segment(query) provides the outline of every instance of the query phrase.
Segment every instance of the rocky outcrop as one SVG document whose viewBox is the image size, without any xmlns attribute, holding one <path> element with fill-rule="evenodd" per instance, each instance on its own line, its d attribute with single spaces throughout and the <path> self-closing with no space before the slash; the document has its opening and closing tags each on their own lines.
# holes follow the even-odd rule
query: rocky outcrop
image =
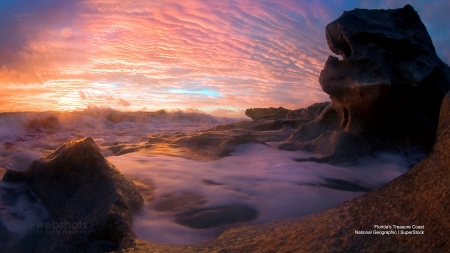
<svg viewBox="0 0 450 253">
<path fill-rule="evenodd" d="M 150 137 L 145 148 L 145 149 L 152 153 L 153 145 L 159 143 L 165 143 L 170 147 L 177 150 L 177 155 L 184 156 L 193 159 L 217 159 L 231 154 L 237 146 L 248 143 L 282 142 L 288 138 L 299 126 L 316 118 L 329 103 L 318 103 L 306 108 L 295 110 L 290 110 L 283 108 L 263 108 L 247 109 L 246 114 L 254 119 L 251 121 L 244 121 L 223 125 L 219 125 L 211 129 L 190 134 L 183 134 L 177 133 L 172 135 L 156 136 Z M 133 149 L 129 147 L 126 149 L 120 149 L 121 152 Z"/>
<path fill-rule="evenodd" d="M 149 153 L 168 155 L 174 155 L 196 160 L 205 160 L 218 159 L 231 154 L 237 146 L 248 143 L 283 142 L 301 125 L 315 119 L 320 115 L 324 108 L 328 106 L 330 102 L 324 102 L 311 105 L 309 107 L 296 110 L 290 110 L 282 108 L 263 108 L 247 109 L 246 114 L 254 119 L 251 121 L 243 121 L 220 125 L 218 125 L 210 129 L 191 133 L 183 133 L 179 132 L 173 133 L 156 134 L 150 135 L 145 143 L 131 144 L 116 143 L 104 149 L 103 152 L 105 156 L 112 155 L 122 155 L 142 150 Z"/>
<path fill-rule="evenodd" d="M 132 238 L 132 215 L 143 206 L 143 199 L 133 183 L 127 179 L 111 164 L 102 155 L 99 148 L 92 139 L 91 137 L 73 140 L 65 143 L 49 156 L 34 161 L 27 170 L 22 172 L 9 170 L 5 173 L 3 180 L 10 183 L 26 183 L 43 203 L 50 217 L 43 227 L 34 226 L 35 231 L 20 244 L 27 245 L 28 249 L 33 248 L 33 252 L 93 252 L 110 251 L 118 249 L 121 243 Z"/>
<path fill-rule="evenodd" d="M 320 75 L 319 81 L 324 92 L 330 95 L 331 103 L 316 120 L 302 125 L 293 133 L 282 148 L 293 150 L 303 149 L 323 154 L 333 158 L 342 157 L 343 151 L 347 150 L 350 158 L 355 141 L 365 148 L 358 153 L 369 153 L 379 149 L 403 150 L 408 149 L 427 152 L 431 149 L 436 132 L 440 102 L 450 87 L 450 68 L 440 60 L 425 27 L 413 7 L 407 5 L 401 9 L 387 10 L 370 10 L 356 9 L 345 13 L 326 27 L 326 38 L 331 51 L 341 56 L 342 60 L 332 56 L 329 57 Z M 323 153 L 323 142 L 341 152 L 334 154 L 327 148 Z"/>
<path fill-rule="evenodd" d="M 408 172 L 385 185 L 366 194 L 348 201 L 329 210 L 293 220 L 287 220 L 261 225 L 250 225 L 228 229 L 214 241 L 202 244 L 185 246 L 177 245 L 165 245 L 135 240 L 133 248 L 149 252 L 155 251 L 168 252 L 310 252 L 318 253 L 323 252 L 450 252 L 450 244 L 448 240 L 450 232 L 450 217 L 448 213 L 450 206 L 450 155 L 448 151 L 450 144 L 450 92 L 444 99 L 441 106 L 439 124 L 435 143 L 429 155 L 418 163 Z M 326 180 L 330 187 L 345 187 L 349 190 L 365 191 L 370 190 L 358 185 L 352 185 Z M 374 231 L 384 232 L 393 230 L 396 234 L 385 235 L 377 234 L 356 234 L 355 231 Z M 401 234 L 401 230 L 406 231 L 424 231 L 423 235 Z M 411 226 L 411 229 L 397 229 L 392 226 Z M 375 224 L 381 226 L 386 225 L 391 227 L 383 228 L 376 228 Z"/>
<path fill-rule="evenodd" d="M 448 237 L 450 230 L 450 217 L 447 213 L 450 207 L 450 202 L 448 197 L 450 193 L 450 156 L 448 150 L 450 143 L 450 93 L 443 99 L 436 141 L 430 154 L 416 165 L 408 172 L 385 185 L 362 196 L 351 200 L 324 212 L 304 217 L 297 220 L 274 223 L 266 225 L 250 226 L 228 230 L 215 241 L 217 249 L 226 242 L 232 244 L 224 248 L 232 252 L 257 252 L 261 250 L 283 252 L 291 252 L 295 251 L 306 252 L 450 252 Z M 382 231 L 394 230 L 398 234 L 384 235 L 369 235 L 355 234 L 355 230 L 371 231 L 375 230 Z M 402 226 L 412 226 L 409 230 L 424 231 L 424 235 L 409 235 L 401 234 L 401 230 L 394 229 L 393 225 Z M 389 225 L 392 229 L 376 229 L 375 225 Z M 238 235 L 244 243 L 240 244 L 233 241 Z M 412 224 L 418 227 L 413 229 Z"/>
<path fill-rule="evenodd" d="M 276 108 L 270 107 L 268 108 L 256 108 L 246 109 L 245 114 L 246 115 L 254 120 L 264 120 L 268 119 L 272 120 L 277 119 L 282 119 L 286 118 L 288 114 L 291 110 L 286 109 L 282 107 Z"/>
<path fill-rule="evenodd" d="M 253 136 L 251 132 L 243 130 L 239 130 L 235 131 L 231 130 L 226 130 L 228 131 L 212 132 L 206 131 L 186 137 L 183 137 L 176 141 L 175 144 L 187 148 L 200 155 L 204 157 L 215 158 L 215 159 L 230 155 L 231 151 L 232 153 L 238 145 L 249 143 L 262 143 Z"/>
<path fill-rule="evenodd" d="M 310 121 L 315 119 L 323 110 L 325 108 L 329 105 L 329 102 L 325 102 L 323 103 L 316 103 L 306 108 L 299 109 L 293 110 L 286 109 L 282 107 L 276 108 L 271 107 L 267 108 L 256 108 L 246 109 L 245 114 L 246 115 L 251 118 L 255 121 L 264 120 L 283 120 L 302 119 Z"/>
</svg>

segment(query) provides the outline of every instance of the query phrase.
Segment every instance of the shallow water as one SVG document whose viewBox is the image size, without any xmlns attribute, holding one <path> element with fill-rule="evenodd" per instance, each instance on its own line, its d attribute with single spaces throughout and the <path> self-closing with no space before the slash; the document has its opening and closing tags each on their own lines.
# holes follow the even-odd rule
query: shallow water
<svg viewBox="0 0 450 253">
<path fill-rule="evenodd" d="M 379 154 L 373 158 L 364 160 L 357 165 L 348 168 L 310 162 L 295 162 L 296 158 L 308 157 L 313 154 L 299 151 L 293 152 L 276 149 L 277 143 L 240 145 L 231 156 L 211 161 L 198 161 L 177 157 L 176 151 L 162 148 L 159 156 L 144 150 L 114 157 L 107 147 L 118 144 L 143 145 L 149 135 L 157 133 L 191 132 L 208 129 L 220 124 L 234 122 L 238 119 L 218 118 L 209 115 L 177 112 L 135 113 L 123 113 L 103 108 L 90 108 L 84 111 L 69 113 L 26 113 L 0 114 L 0 166 L 10 169 L 25 170 L 31 161 L 51 152 L 63 142 L 78 137 L 91 136 L 102 149 L 108 160 L 136 183 L 146 201 L 143 211 L 135 217 L 134 230 L 139 238 L 161 243 L 192 244 L 210 240 L 229 227 L 244 224 L 256 224 L 297 217 L 325 210 L 384 184 L 407 171 L 419 159 L 385 154 Z M 27 192 L 26 186 L 12 186 L 0 181 L 4 201 L 0 202 L 0 229 L 6 229 L 22 238 L 27 232 L 26 226 L 46 218 L 45 211 L 32 193 Z M 214 219 L 206 223 L 208 228 L 198 229 L 180 225 L 179 216 L 192 209 L 213 215 L 221 210 L 256 211 L 256 217 L 246 222 L 217 225 Z M 14 188 L 17 196 L 12 197 L 10 188 Z M 199 227 L 199 220 L 190 225 Z"/>
<path fill-rule="evenodd" d="M 211 240 L 230 225 L 224 225 L 217 228 L 203 229 L 191 229 L 177 224 L 174 220 L 175 212 L 158 212 L 156 207 L 164 196 L 189 194 L 197 196 L 205 203 L 201 207 L 229 206 L 238 204 L 257 209 L 258 217 L 246 224 L 264 223 L 284 219 L 298 217 L 324 210 L 365 193 L 362 189 L 370 189 L 378 187 L 407 171 L 411 161 L 404 157 L 381 154 L 370 160 L 362 161 L 359 165 L 350 167 L 340 167 L 310 162 L 294 162 L 295 158 L 312 156 L 310 153 L 299 151 L 295 152 L 283 151 L 266 145 L 256 144 L 246 144 L 238 147 L 237 151 L 230 156 L 214 161 L 200 162 L 177 157 L 151 155 L 140 152 L 107 158 L 123 173 L 144 182 L 151 182 L 155 188 L 155 201 L 146 204 L 143 212 L 136 217 L 134 228 L 140 238 L 157 242 L 181 244 L 197 243 Z M 332 185 L 326 179 L 338 179 Z M 361 187 L 348 187 L 345 182 Z M 194 202 L 193 207 L 199 207 Z"/>
</svg>

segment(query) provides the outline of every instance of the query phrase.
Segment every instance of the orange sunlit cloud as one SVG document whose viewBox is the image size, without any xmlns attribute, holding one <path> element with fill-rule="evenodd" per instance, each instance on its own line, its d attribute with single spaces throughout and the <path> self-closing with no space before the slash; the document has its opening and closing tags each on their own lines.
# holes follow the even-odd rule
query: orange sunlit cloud
<svg viewBox="0 0 450 253">
<path fill-rule="evenodd" d="M 68 1 L 47 1 L 41 0 L 31 3 L 20 2 L 0 4 L 0 99 L 2 111 L 51 110 L 69 110 L 94 105 L 130 110 L 184 109 L 193 110 L 199 109 L 215 114 L 231 115 L 233 111 L 241 115 L 243 109 L 251 107 L 283 106 L 292 109 L 327 100 L 328 96 L 321 91 L 317 78 L 329 53 L 324 34 L 324 26 L 340 15 L 342 11 L 359 7 L 391 8 L 402 7 L 404 2 L 392 7 L 389 0 L 368 4 L 363 0 L 360 7 L 325 1 L 232 1 L 124 1 L 102 0 Z M 446 58 L 448 49 L 437 49 Z"/>
</svg>

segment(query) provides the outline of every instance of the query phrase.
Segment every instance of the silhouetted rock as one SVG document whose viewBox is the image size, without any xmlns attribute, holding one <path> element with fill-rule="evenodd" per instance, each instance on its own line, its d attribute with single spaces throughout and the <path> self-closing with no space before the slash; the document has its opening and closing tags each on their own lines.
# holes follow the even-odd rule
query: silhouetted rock
<svg viewBox="0 0 450 253">
<path fill-rule="evenodd" d="M 325 102 L 323 103 L 316 103 L 306 108 L 299 109 L 295 110 L 289 110 L 282 107 L 276 108 L 271 107 L 267 108 L 255 108 L 247 109 L 245 112 L 246 115 L 251 118 L 255 121 L 264 120 L 286 120 L 303 119 L 307 121 L 314 120 L 323 110 L 327 105 L 328 107 L 329 102 Z"/>
<path fill-rule="evenodd" d="M 246 109 L 245 114 L 246 115 L 254 120 L 258 120 L 271 119 L 269 120 L 278 119 L 283 119 L 287 117 L 289 110 L 282 107 L 277 108 L 271 107 L 267 108 L 256 108 Z"/>
<path fill-rule="evenodd" d="M 33 161 L 27 170 L 22 172 L 9 170 L 5 173 L 3 180 L 10 183 L 25 182 L 40 199 L 46 208 L 50 217 L 48 221 L 49 227 L 36 228 L 35 237 L 26 239 L 23 244 L 35 243 L 34 252 L 83 252 L 108 251 L 112 248 L 118 248 L 122 241 L 132 237 L 131 223 L 133 214 L 140 209 L 143 204 L 143 199 L 132 182 L 124 177 L 118 170 L 103 157 L 99 148 L 92 139 L 92 137 L 73 140 L 65 143 L 49 156 Z"/>
<path fill-rule="evenodd" d="M 413 148 L 427 153 L 431 148 L 435 137 L 440 105 L 443 97 L 450 90 L 450 68 L 440 60 L 425 27 L 413 7 L 407 4 L 404 8 L 391 10 L 370 10 L 356 9 L 345 13 L 326 27 L 327 42 L 331 51 L 342 56 L 342 60 L 330 55 L 320 75 L 319 81 L 324 91 L 330 95 L 331 102 L 317 120 L 301 125 L 282 148 L 293 149 L 308 147 L 307 150 L 320 151 L 321 147 L 315 147 L 311 141 L 318 139 L 317 144 L 327 143 L 351 151 L 351 146 L 332 143 L 336 141 L 351 143 L 358 136 L 362 136 L 361 140 L 369 139 L 379 141 L 363 142 L 359 145 L 368 146 L 375 142 L 375 145 L 366 149 L 371 152 L 375 149 L 398 149 Z M 338 131 L 348 133 L 334 140 L 335 134 L 322 134 L 328 131 Z M 311 142 L 307 145 L 299 144 L 299 142 Z"/>
</svg>

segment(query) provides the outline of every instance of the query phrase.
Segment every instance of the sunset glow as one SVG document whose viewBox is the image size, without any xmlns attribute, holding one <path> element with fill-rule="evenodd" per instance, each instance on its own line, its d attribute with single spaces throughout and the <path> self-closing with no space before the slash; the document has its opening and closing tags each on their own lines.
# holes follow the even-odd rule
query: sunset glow
<svg viewBox="0 0 450 253">
<path fill-rule="evenodd" d="M 214 115 L 229 116 L 239 116 L 248 107 L 284 107 L 293 109 L 328 100 L 317 81 L 320 72 L 330 52 L 325 39 L 325 26 L 346 10 L 357 8 L 399 8 L 408 3 L 413 5 L 427 27 L 439 55 L 443 61 L 450 62 L 450 45 L 449 19 L 442 19 L 450 9 L 444 1 L 215 1 L 198 0 L 180 1 L 124 1 L 102 0 L 62 1 L 30 1 L 0 1 L 0 111 L 75 110 L 95 105 L 134 111 L 140 110 L 177 109 L 192 111 L 200 110 Z"/>
</svg>

